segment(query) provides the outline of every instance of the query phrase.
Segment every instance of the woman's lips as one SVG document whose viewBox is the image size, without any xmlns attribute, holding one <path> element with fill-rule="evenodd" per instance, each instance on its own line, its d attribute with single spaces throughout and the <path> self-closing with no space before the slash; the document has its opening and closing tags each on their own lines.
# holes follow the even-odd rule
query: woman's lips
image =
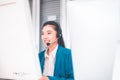
<svg viewBox="0 0 120 80">
<path fill-rule="evenodd" d="M 45 40 L 44 43 L 49 43 L 51 41 L 49 40 Z"/>
</svg>

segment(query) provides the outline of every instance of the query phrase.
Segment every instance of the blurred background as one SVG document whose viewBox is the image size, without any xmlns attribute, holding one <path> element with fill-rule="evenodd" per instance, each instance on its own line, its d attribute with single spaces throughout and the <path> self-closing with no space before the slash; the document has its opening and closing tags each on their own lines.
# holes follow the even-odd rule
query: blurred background
<svg viewBox="0 0 120 80">
<path fill-rule="evenodd" d="M 66 47 L 72 50 L 73 62 L 75 78 L 75 80 L 120 80 L 120 0 L 28 0 L 30 12 L 32 27 L 33 31 L 33 35 L 35 47 L 37 51 L 38 52 L 43 51 L 41 50 L 45 49 L 41 40 L 40 29 L 42 24 L 46 21 L 52 20 L 56 21 L 60 23 L 62 29 Z M 1 12 L 0 17 L 2 16 Z"/>
</svg>

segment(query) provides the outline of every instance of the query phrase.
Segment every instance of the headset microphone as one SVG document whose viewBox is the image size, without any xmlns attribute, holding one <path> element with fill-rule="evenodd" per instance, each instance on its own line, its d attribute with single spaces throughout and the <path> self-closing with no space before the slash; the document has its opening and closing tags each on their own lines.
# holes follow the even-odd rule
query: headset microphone
<svg viewBox="0 0 120 80">
<path fill-rule="evenodd" d="M 51 42 L 46 43 L 47 46 L 49 46 L 57 41 L 62 35 L 60 33 L 59 36 L 54 42 L 50 43 Z"/>
<path fill-rule="evenodd" d="M 46 43 L 47 46 L 49 46 L 57 41 L 59 38 L 57 38 L 54 42 L 50 43 L 51 42 Z"/>
<path fill-rule="evenodd" d="M 49 44 L 51 43 L 46 43 L 47 46 L 51 45 Z"/>
</svg>

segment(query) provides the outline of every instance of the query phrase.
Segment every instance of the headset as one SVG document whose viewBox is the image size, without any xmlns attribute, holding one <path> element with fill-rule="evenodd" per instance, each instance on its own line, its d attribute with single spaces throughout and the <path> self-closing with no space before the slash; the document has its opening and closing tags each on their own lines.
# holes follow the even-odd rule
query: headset
<svg viewBox="0 0 120 80">
<path fill-rule="evenodd" d="M 60 26 L 58 24 L 57 29 L 58 27 L 57 34 L 58 35 L 56 35 L 58 39 L 61 38 L 62 35 L 62 31 Z"/>
</svg>

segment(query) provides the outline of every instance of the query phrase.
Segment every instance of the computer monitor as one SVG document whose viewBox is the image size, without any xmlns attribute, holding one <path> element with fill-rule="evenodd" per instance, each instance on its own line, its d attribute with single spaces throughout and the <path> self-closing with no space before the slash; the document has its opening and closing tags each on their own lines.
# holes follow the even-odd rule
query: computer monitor
<svg viewBox="0 0 120 80">
<path fill-rule="evenodd" d="M 27 0 L 1 0 L 0 3 L 0 80 L 3 79 L 27 80 L 38 80 L 39 77 L 40 79 L 41 73 L 40 66 L 38 56 L 38 52 L 36 49 L 35 45 L 34 28 L 36 27 L 33 27 L 30 12 L 29 5 Z"/>
</svg>

